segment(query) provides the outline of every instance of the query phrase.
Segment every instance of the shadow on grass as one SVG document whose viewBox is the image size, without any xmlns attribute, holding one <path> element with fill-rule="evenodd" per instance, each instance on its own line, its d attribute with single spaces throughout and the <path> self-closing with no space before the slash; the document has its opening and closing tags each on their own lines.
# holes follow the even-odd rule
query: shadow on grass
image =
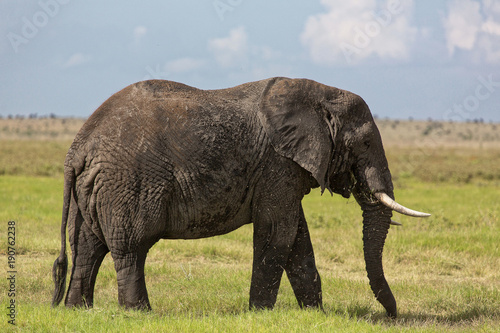
<svg viewBox="0 0 500 333">
<path fill-rule="evenodd" d="M 340 307 L 334 308 L 327 308 L 323 311 L 316 309 L 300 310 L 304 312 L 308 311 L 319 312 L 319 319 L 324 315 L 325 319 L 333 317 L 341 317 L 353 322 L 363 322 L 388 328 L 405 328 L 428 327 L 454 328 L 477 327 L 487 323 L 493 323 L 494 327 L 500 324 L 500 309 L 490 308 L 486 309 L 474 307 L 465 308 L 460 310 L 450 309 L 448 314 L 433 314 L 431 308 L 428 313 L 420 312 L 403 312 L 399 314 L 397 319 L 391 319 L 386 316 L 385 312 L 380 309 L 375 309 L 371 304 L 351 304 L 344 308 Z M 170 318 L 181 318 L 202 319 L 215 316 L 228 317 L 241 317 L 245 318 L 254 314 L 272 315 L 273 312 L 280 312 L 279 316 L 291 314 L 295 316 L 299 314 L 299 308 L 297 304 L 282 304 L 273 310 L 249 310 L 247 304 L 237 303 L 205 307 L 195 307 L 189 306 L 183 307 L 157 306 L 151 311 L 143 311 L 127 310 L 117 305 L 113 304 L 88 310 L 82 309 L 72 309 L 78 312 L 86 312 L 94 316 L 105 313 L 107 318 L 118 319 Z"/>
<path fill-rule="evenodd" d="M 458 327 L 469 326 L 482 323 L 486 321 L 491 321 L 500 322 L 500 308 L 496 309 L 484 309 L 470 308 L 444 315 L 425 313 L 399 313 L 397 319 L 392 319 L 386 316 L 385 312 L 373 312 L 373 308 L 369 306 L 356 305 L 343 310 L 337 309 L 330 311 L 326 311 L 326 315 L 331 316 L 340 315 L 355 320 L 359 320 L 374 324 L 380 324 L 384 326 L 389 326 L 393 327 L 397 326 L 410 327 L 428 326 L 433 324 L 436 325 L 450 327 Z"/>
</svg>

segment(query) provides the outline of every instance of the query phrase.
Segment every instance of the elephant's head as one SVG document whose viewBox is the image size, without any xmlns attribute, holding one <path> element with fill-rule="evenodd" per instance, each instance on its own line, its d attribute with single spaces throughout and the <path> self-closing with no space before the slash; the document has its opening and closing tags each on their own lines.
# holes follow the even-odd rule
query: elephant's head
<svg viewBox="0 0 500 333">
<path fill-rule="evenodd" d="M 393 317 L 397 315 L 396 302 L 384 276 L 382 265 L 382 251 L 391 221 L 393 211 L 417 217 L 424 217 L 430 215 L 411 210 L 400 205 L 394 201 L 393 186 L 380 135 L 369 109 L 365 102 L 358 96 L 350 92 L 327 86 L 308 80 L 295 80 L 283 78 L 277 78 L 270 82 L 263 95 L 259 111 L 259 117 L 274 148 L 281 155 L 292 159 L 302 167 L 311 173 L 323 191 L 327 189 L 348 198 L 352 193 L 363 210 L 363 238 L 366 267 L 371 287 L 377 299 L 385 308 L 389 316 Z"/>
</svg>

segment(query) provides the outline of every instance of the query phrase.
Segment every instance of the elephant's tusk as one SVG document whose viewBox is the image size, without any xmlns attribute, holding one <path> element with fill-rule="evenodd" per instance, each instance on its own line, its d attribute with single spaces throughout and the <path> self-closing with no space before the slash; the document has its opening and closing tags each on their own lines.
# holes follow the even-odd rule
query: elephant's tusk
<svg viewBox="0 0 500 333">
<path fill-rule="evenodd" d="M 377 199 L 386 206 L 399 213 L 410 216 L 415 217 L 428 217 L 432 215 L 425 213 L 412 210 L 403 206 L 399 204 L 389 197 L 386 193 L 382 192 L 378 192 L 374 194 Z"/>
<path fill-rule="evenodd" d="M 391 220 L 390 223 L 392 225 L 398 226 L 402 226 L 402 224 L 398 222 Z"/>
</svg>

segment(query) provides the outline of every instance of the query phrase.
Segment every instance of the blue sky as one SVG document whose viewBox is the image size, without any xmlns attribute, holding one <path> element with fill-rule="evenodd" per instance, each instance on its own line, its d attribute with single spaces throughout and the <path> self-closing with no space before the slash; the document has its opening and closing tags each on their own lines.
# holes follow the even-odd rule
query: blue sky
<svg viewBox="0 0 500 333">
<path fill-rule="evenodd" d="M 222 88 L 274 76 L 301 77 L 349 90 L 362 96 L 375 114 L 382 118 L 453 120 L 481 119 L 500 122 L 500 2 L 492 0 L 453 0 L 445 1 L 387 0 L 360 0 L 351 2 L 338 0 L 215 0 L 151 1 L 1 0 L 0 5 L 0 110 L 1 116 L 30 114 L 87 117 L 106 99 L 115 92 L 134 82 L 152 78 L 169 79 L 205 89 Z"/>
</svg>

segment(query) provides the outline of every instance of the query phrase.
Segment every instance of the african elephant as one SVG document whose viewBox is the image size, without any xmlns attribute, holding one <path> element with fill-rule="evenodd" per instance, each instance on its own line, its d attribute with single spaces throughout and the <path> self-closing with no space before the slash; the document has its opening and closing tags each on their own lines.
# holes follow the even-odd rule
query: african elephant
<svg viewBox="0 0 500 333">
<path fill-rule="evenodd" d="M 55 287 L 52 303 L 55 307 L 64 297 L 67 270 L 66 227 L 72 252 L 72 271 L 65 302 L 66 306 L 92 306 L 95 281 L 100 264 L 107 253 L 111 252 L 117 274 L 119 304 L 127 308 L 150 309 L 144 274 L 145 261 L 149 248 L 160 239 L 195 239 L 224 234 L 253 222 L 253 264 L 249 302 L 251 308 L 273 308 L 282 275 L 286 272 L 300 307 L 322 307 L 322 290 L 309 233 L 301 204 L 302 198 L 313 188 L 319 187 L 348 198 L 352 193 L 362 209 L 364 253 L 369 281 L 375 296 L 392 318 L 397 316 L 396 303 L 382 270 L 382 252 L 393 210 L 418 217 L 429 216 L 403 207 L 394 201 L 393 186 L 380 135 L 368 107 L 360 96 L 306 79 L 272 78 L 221 90 L 201 90 L 171 81 L 153 80 L 133 84 L 113 95 L 94 112 L 79 131 L 66 156 L 64 167 L 64 199 L 61 230 L 62 248 L 53 268 Z"/>
</svg>

